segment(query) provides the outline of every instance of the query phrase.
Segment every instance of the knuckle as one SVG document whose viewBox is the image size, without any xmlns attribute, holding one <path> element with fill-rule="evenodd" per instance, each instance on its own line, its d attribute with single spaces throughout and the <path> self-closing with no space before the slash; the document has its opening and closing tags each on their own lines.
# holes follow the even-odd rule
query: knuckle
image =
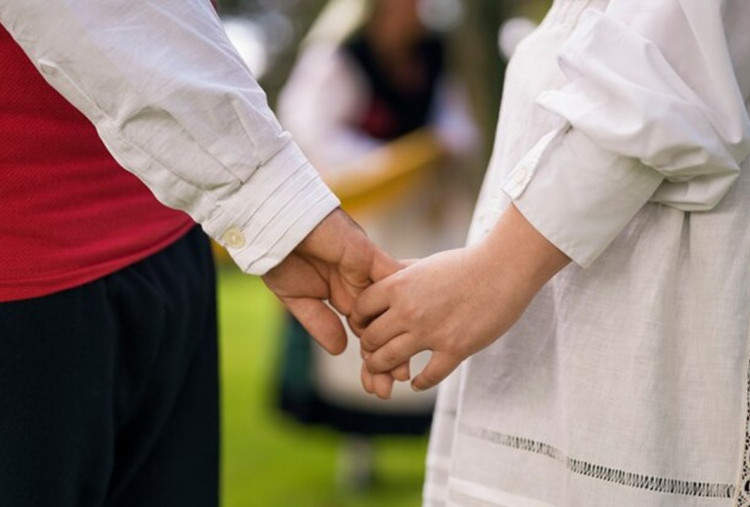
<svg viewBox="0 0 750 507">
<path fill-rule="evenodd" d="M 384 351 L 383 360 L 386 366 L 391 366 L 397 364 L 401 362 L 397 351 L 392 348 Z"/>
<path fill-rule="evenodd" d="M 403 270 L 399 270 L 391 275 L 389 278 L 389 282 L 393 289 L 397 289 L 401 287 L 407 283 L 407 278 L 406 274 Z"/>
<path fill-rule="evenodd" d="M 381 368 L 381 362 L 377 356 L 373 355 L 368 358 L 364 360 L 368 372 L 372 379 L 372 374 L 378 372 Z"/>
<path fill-rule="evenodd" d="M 412 299 L 410 299 L 404 303 L 402 310 L 402 314 L 404 318 L 410 322 L 416 322 L 422 320 L 424 313 L 423 307 L 418 303 Z"/>
<path fill-rule="evenodd" d="M 445 341 L 445 351 L 452 356 L 463 357 L 463 355 L 466 351 L 468 345 L 465 340 L 462 339 L 460 333 L 452 333 Z"/>
<path fill-rule="evenodd" d="M 392 375 L 395 380 L 404 381 L 408 380 L 410 375 L 409 374 L 409 369 L 408 362 L 400 364 L 394 371 L 393 369 Z"/>
<path fill-rule="evenodd" d="M 368 352 L 373 352 L 376 348 L 376 341 L 372 335 L 366 329 L 361 335 L 360 340 L 361 348 Z"/>
<path fill-rule="evenodd" d="M 389 293 L 394 297 L 398 297 L 399 294 L 408 294 L 411 284 L 408 276 L 404 269 L 391 275 L 387 280 Z"/>
</svg>

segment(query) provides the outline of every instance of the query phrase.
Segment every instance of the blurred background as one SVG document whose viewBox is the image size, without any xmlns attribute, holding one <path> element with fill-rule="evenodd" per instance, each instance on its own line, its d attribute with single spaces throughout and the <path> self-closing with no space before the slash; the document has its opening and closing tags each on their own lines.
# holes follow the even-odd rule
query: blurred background
<svg viewBox="0 0 750 507">
<path fill-rule="evenodd" d="M 516 45 L 542 18 L 552 0 L 219 0 L 220 12 L 230 38 L 267 93 L 270 105 L 348 210 L 380 245 L 399 258 L 422 257 L 436 251 L 461 246 L 489 156 L 501 98 L 504 68 Z M 357 343 L 342 356 L 332 359 L 321 353 L 257 278 L 242 275 L 217 247 L 222 362 L 223 416 L 222 498 L 224 507 L 268 506 L 321 507 L 358 506 L 419 506 L 433 393 L 416 396 L 402 387 L 391 402 L 380 402 L 361 395 Z"/>
</svg>

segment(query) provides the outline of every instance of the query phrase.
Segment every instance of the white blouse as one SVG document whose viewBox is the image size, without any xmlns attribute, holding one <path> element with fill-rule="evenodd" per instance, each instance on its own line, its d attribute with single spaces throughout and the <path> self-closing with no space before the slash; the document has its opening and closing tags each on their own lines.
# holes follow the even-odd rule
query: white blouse
<svg viewBox="0 0 750 507">
<path fill-rule="evenodd" d="M 547 135 L 518 163 L 503 184 L 503 189 L 533 226 L 580 265 L 589 266 L 648 200 L 687 211 L 713 209 L 737 177 L 740 162 L 750 153 L 750 121 L 744 104 L 750 91 L 750 4 L 744 0 L 668 0 L 652 1 L 612 0 L 603 11 L 588 8 L 558 54 L 558 64 L 570 82 L 564 87 L 543 92 L 536 104 L 561 117 L 559 128 Z"/>
<path fill-rule="evenodd" d="M 750 3 L 746 0 L 557 0 L 539 28 L 519 45 L 508 67 L 494 151 L 468 241 L 479 242 L 512 201 L 538 229 L 575 260 L 541 288 L 521 318 L 501 338 L 468 359 L 440 387 L 431 438 L 424 498 L 428 506 L 641 507 L 749 507 L 750 501 L 750 261 L 748 125 L 747 100 L 750 87 Z"/>
<path fill-rule="evenodd" d="M 260 275 L 278 263 L 339 203 L 280 125 L 267 104 L 265 95 L 229 41 L 209 0 L 146 0 L 137 2 L 54 0 L 3 0 L 0 4 L 0 22 L 19 43 L 46 80 L 94 123 L 103 141 L 120 164 L 140 178 L 164 204 L 187 211 L 217 241 L 227 247 L 237 264 L 246 272 Z"/>
</svg>

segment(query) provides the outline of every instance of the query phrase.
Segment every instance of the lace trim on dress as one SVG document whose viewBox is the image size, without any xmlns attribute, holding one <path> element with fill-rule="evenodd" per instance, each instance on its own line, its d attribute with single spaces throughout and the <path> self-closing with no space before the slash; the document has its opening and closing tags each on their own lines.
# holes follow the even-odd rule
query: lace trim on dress
<svg viewBox="0 0 750 507">
<path fill-rule="evenodd" d="M 736 507 L 750 507 L 750 365 L 748 366 L 747 395 L 746 404 L 747 402 L 745 429 L 744 451 L 742 457 L 742 470 L 739 485 L 737 489 Z"/>
<path fill-rule="evenodd" d="M 626 486 L 663 493 L 689 496 L 713 498 L 725 498 L 730 499 L 734 497 L 736 489 L 735 485 L 681 480 L 669 478 L 652 476 L 630 472 L 591 463 L 568 456 L 562 451 L 548 444 L 521 437 L 504 434 L 486 429 L 462 424 L 458 429 L 464 435 L 489 441 L 495 444 L 523 451 L 531 452 L 548 457 L 564 465 L 570 472 L 593 478 Z M 747 460 L 744 477 L 750 481 L 750 476 L 747 472 Z M 740 507 L 750 506 L 750 503 L 739 503 Z"/>
</svg>

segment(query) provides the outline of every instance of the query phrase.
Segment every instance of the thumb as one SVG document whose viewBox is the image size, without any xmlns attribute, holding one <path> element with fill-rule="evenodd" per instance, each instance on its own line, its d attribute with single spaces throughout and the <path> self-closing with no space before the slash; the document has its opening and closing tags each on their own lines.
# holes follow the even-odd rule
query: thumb
<svg viewBox="0 0 750 507">
<path fill-rule="evenodd" d="M 411 385 L 412 389 L 416 391 L 422 391 L 433 387 L 446 378 L 451 372 L 457 368 L 461 361 L 447 354 L 440 352 L 433 352 L 428 363 L 420 373 L 412 380 Z"/>
<path fill-rule="evenodd" d="M 313 338 L 328 352 L 333 355 L 340 354 L 346 348 L 348 339 L 344 328 L 338 315 L 321 300 L 314 298 L 281 298 L 283 302 L 291 314 L 296 318 Z"/>
</svg>

